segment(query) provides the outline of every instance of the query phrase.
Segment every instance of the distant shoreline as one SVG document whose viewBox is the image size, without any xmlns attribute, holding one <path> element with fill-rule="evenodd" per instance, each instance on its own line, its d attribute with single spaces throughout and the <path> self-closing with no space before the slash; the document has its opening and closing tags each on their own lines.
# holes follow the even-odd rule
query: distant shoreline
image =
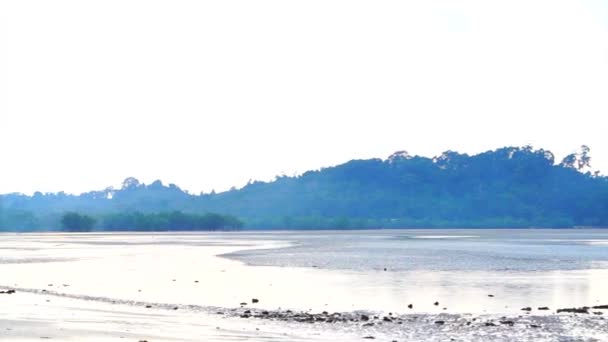
<svg viewBox="0 0 608 342">
<path fill-rule="evenodd" d="M 608 228 L 603 226 L 578 226 L 574 227 L 493 227 L 489 228 L 469 227 L 419 227 L 397 228 L 347 228 L 343 229 L 327 228 L 295 229 L 297 228 L 253 228 L 231 229 L 195 230 L 196 229 L 174 230 L 95 230 L 83 232 L 75 231 L 51 230 L 1 230 L 0 234 L 5 233 L 55 233 L 78 234 L 113 233 L 236 233 L 259 232 L 334 232 L 361 231 L 382 231 L 427 230 L 515 230 L 603 230 Z"/>
</svg>

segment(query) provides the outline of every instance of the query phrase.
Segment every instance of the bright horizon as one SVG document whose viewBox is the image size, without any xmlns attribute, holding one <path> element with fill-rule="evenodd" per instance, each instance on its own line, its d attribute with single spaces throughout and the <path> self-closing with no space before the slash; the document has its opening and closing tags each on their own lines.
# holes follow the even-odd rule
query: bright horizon
<svg viewBox="0 0 608 342">
<path fill-rule="evenodd" d="M 0 193 L 66 192 L 79 193 L 117 185 L 131 175 L 146 183 L 159 179 L 195 193 L 241 187 L 251 179 L 268 181 L 280 174 L 291 175 L 342 163 L 352 159 L 383 158 L 398 150 L 407 150 L 410 154 L 431 157 L 447 150 L 473 154 L 502 147 L 531 145 L 555 152 L 557 162 L 583 144 L 590 146 L 593 168 L 608 174 L 608 141 L 604 121 L 608 111 L 608 2 L 598 1 L 514 1 L 503 3 L 483 1 L 285 1 L 233 1 L 211 2 L 127 1 L 84 2 L 76 1 L 8 1 L 0 2 L 0 143 L 1 148 Z"/>
</svg>

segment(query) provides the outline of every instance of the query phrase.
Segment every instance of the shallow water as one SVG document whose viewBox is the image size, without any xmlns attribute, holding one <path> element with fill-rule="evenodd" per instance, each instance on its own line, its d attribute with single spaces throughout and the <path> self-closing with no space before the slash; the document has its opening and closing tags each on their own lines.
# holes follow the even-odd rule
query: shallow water
<svg viewBox="0 0 608 342">
<path fill-rule="evenodd" d="M 222 321 L 222 326 L 231 325 L 230 332 L 245 329 L 245 333 L 218 335 L 214 311 L 238 307 L 242 301 L 254 308 L 349 312 L 356 310 L 401 314 L 428 314 L 432 315 L 455 314 L 494 315 L 520 315 L 522 307 L 550 306 L 550 312 L 533 310 L 533 315 L 547 315 L 562 307 L 608 304 L 608 244 L 608 230 L 405 230 L 401 231 L 309 232 L 138 234 L 0 234 L 0 286 L 16 288 L 21 293 L 61 302 L 66 301 L 73 307 L 80 307 L 79 301 L 98 303 L 86 315 L 90 324 L 108 318 L 96 312 L 102 307 L 112 318 L 118 305 L 130 312 L 137 307 L 132 328 L 138 331 L 155 320 L 140 312 L 147 302 L 155 308 L 165 308 L 162 314 L 167 323 L 157 335 L 167 340 L 175 329 L 194 329 L 199 334 L 210 334 L 208 340 L 275 340 L 284 333 L 295 331 L 280 322 L 264 323 L 267 335 L 260 337 L 259 326 L 233 319 Z M 18 317 L 0 307 L 0 322 L 27 320 L 28 313 L 36 310 L 15 298 L 23 311 Z M 291 340 L 323 340 L 337 331 L 333 327 L 320 336 L 314 335 L 315 328 L 292 336 Z M 345 326 L 338 334 L 342 338 L 363 333 Z M 203 327 L 195 325 L 201 314 L 205 315 Z M 178 305 L 180 313 L 164 311 Z M 251 304 L 252 297 L 259 299 L 261 303 Z M 82 326 L 82 321 L 76 321 L 74 329 Z M 124 326 L 116 325 L 115 330 L 124 330 Z"/>
<path fill-rule="evenodd" d="M 250 239 L 261 238 L 276 241 L 291 241 L 296 245 L 290 248 L 266 250 L 251 250 L 234 253 L 230 256 L 254 265 L 321 267 L 331 269 L 354 270 L 380 270 L 387 268 L 393 271 L 515 271 L 554 271 L 596 269 L 608 269 L 608 230 L 560 229 L 528 229 L 510 230 L 468 229 L 428 230 L 395 230 L 328 232 L 281 232 L 250 235 Z"/>
</svg>

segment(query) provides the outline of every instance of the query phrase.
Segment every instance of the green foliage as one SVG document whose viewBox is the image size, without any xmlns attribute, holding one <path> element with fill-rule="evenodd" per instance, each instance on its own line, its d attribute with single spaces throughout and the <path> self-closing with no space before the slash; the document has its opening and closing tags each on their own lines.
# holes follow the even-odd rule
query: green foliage
<svg viewBox="0 0 608 342">
<path fill-rule="evenodd" d="M 211 211 L 219 208 L 246 218 L 248 227 L 265 228 L 418 228 L 451 227 L 491 228 L 599 226 L 608 227 L 608 178 L 581 172 L 590 164 L 589 149 L 585 146 L 567 161 L 555 166 L 555 156 L 549 151 L 526 146 L 503 148 L 471 156 L 450 151 L 431 159 L 398 152 L 386 159 L 354 160 L 338 166 L 307 172 L 297 177 L 282 177 L 271 183 L 255 182 L 238 191 L 219 194 L 205 202 Z"/>
<path fill-rule="evenodd" d="M 31 231 L 38 230 L 40 226 L 38 218 L 31 212 L 27 211 L 19 210 L 0 210 L 0 231 Z"/>
<path fill-rule="evenodd" d="M 25 195 L 11 194 L 0 196 L 0 229 L 11 230 L 51 229 L 60 223 L 62 212 L 83 212 L 100 219 L 98 229 L 115 230 L 199 230 L 239 228 L 243 224 L 234 217 L 241 218 L 247 228 L 306 229 L 412 228 L 455 227 L 466 228 L 608 226 L 608 178 L 589 172 L 591 160 L 589 148 L 585 146 L 556 164 L 555 157 L 550 151 L 526 147 L 506 147 L 472 156 L 449 151 L 433 158 L 415 156 L 401 150 L 386 159 L 353 160 L 346 163 L 293 177 L 282 176 L 271 182 L 251 182 L 241 189 L 209 194 L 191 195 L 173 184 L 165 185 L 158 181 L 146 185 L 133 178 L 126 179 L 121 189 L 108 188 L 75 196 L 64 193 Z M 205 214 L 209 212 L 223 213 L 227 215 Z"/>
<path fill-rule="evenodd" d="M 76 232 L 87 232 L 92 230 L 95 225 L 96 221 L 95 219 L 91 217 L 86 215 L 82 215 L 74 212 L 70 212 L 63 215 L 61 219 L 61 225 L 63 231 Z"/>
<path fill-rule="evenodd" d="M 208 213 L 203 215 L 189 214 L 178 211 L 174 211 L 169 213 L 146 214 L 139 212 L 134 212 L 106 215 L 103 220 L 103 229 L 110 231 L 130 230 L 145 231 L 165 231 L 214 230 L 239 229 L 243 226 L 242 222 L 233 216 Z"/>
</svg>

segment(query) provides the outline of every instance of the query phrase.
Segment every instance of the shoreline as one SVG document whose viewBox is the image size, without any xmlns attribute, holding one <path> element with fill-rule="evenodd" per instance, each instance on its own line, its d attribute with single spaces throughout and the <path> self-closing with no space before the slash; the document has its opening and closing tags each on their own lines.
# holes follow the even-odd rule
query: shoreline
<svg viewBox="0 0 608 342">
<path fill-rule="evenodd" d="M 47 290 L 27 289 L 15 289 L 16 293 L 0 295 L 17 297 L 24 294 L 42 298 L 46 303 L 55 302 L 47 297 L 70 301 L 71 305 L 61 306 L 64 311 L 74 310 L 74 306 L 94 308 L 110 314 L 128 314 L 148 320 L 152 317 L 175 316 L 194 316 L 208 324 L 199 327 L 211 335 L 220 330 L 250 330 L 242 334 L 251 337 L 263 330 L 265 334 L 275 335 L 284 328 L 292 332 L 294 340 L 301 338 L 298 333 L 310 334 L 310 329 L 328 336 L 337 333 L 345 338 L 376 339 L 386 341 L 415 341 L 424 334 L 431 332 L 434 339 L 455 338 L 470 341 L 483 341 L 490 337 L 497 341 L 510 341 L 513 336 L 517 336 L 517 340 L 542 341 L 551 341 L 557 338 L 567 339 L 571 338 L 582 341 L 599 341 L 608 337 L 608 325 L 604 316 L 608 311 L 608 305 L 586 314 L 570 313 L 537 315 L 524 312 L 519 315 L 481 314 L 453 314 L 449 313 L 431 314 L 384 314 L 368 311 L 336 312 L 315 313 L 302 311 L 280 310 L 270 311 L 242 306 L 238 308 L 229 308 L 130 301 L 103 297 L 77 296 Z M 19 339 L 41 339 L 70 340 L 68 330 L 50 328 L 47 324 L 36 319 L 6 319 L 0 316 L 0 336 L 14 332 L 24 333 Z M 134 331 L 117 329 L 106 331 L 105 338 L 122 339 L 130 335 L 135 339 L 137 335 L 156 341 L 170 341 L 174 339 L 195 342 L 197 338 L 156 336 Z M 96 341 L 98 337 L 95 329 L 91 329 L 86 336 L 79 336 L 77 340 Z M 324 336 L 307 336 L 303 339 L 309 341 L 328 341 Z M 186 325 L 194 324 L 190 320 Z M 1 287 L 5 292 L 8 287 Z M 275 340 L 281 337 L 273 336 Z"/>
<path fill-rule="evenodd" d="M 54 340 L 104 341 L 125 336 L 134 340 L 163 341 L 201 341 L 196 336 L 204 335 L 207 341 L 236 341 L 243 338 L 264 341 L 348 341 L 370 337 L 385 341 L 450 340 L 483 341 L 490 336 L 497 341 L 510 341 L 515 334 L 518 340 L 539 341 L 575 337 L 583 341 L 608 339 L 605 309 L 590 309 L 589 314 L 571 313 L 555 314 L 556 306 L 549 311 L 538 311 L 536 307 L 547 303 L 535 302 L 532 312 L 521 311 L 520 307 L 491 313 L 476 310 L 466 313 L 466 307 L 449 302 L 463 293 L 441 294 L 419 290 L 413 311 L 407 308 L 408 301 L 398 305 L 403 310 L 393 310 L 388 306 L 395 298 L 374 296 L 375 288 L 404 275 L 398 272 L 349 272 L 299 267 L 251 266 L 223 255 L 245 250 L 294 246 L 294 241 L 267 240 L 264 236 L 257 240 L 211 238 L 205 234 L 180 235 L 134 234 L 117 235 L 105 234 L 85 238 L 80 234 L 57 238 L 48 235 L 9 239 L 0 242 L 0 249 L 14 250 L 16 258 L 22 261 L 45 254 L 49 257 L 73 256 L 69 261 L 44 261 L 34 258 L 32 263 L 0 263 L 0 272 L 5 275 L 0 291 L 15 290 L 14 294 L 0 294 L 0 339 L 19 333 L 19 341 L 39 340 L 45 332 L 52 332 Z M 509 298 L 497 291 L 491 296 L 479 291 L 472 294 L 484 303 L 500 302 Z M 155 334 L 145 330 L 160 319 L 163 323 Z M 444 277 L 425 279 L 417 273 L 422 283 L 435 279 L 446 286 Z M 310 281 L 324 290 L 320 292 L 306 287 Z M 561 272 L 559 279 L 572 277 L 572 273 Z M 113 332 L 103 338 L 99 336 L 99 330 Z M 572 305 L 590 305 L 589 301 L 581 300 Z M 82 321 L 73 312 L 84 313 Z M 253 298 L 259 299 L 260 303 L 251 303 Z M 19 286 L 6 286 L 8 281 Z M 373 292 L 365 292 L 368 285 Z M 120 321 L 132 322 L 124 326 Z M 105 326 L 105 321 L 115 322 Z M 75 331 L 67 333 L 71 326 Z"/>
<path fill-rule="evenodd" d="M 257 235 L 272 234 L 310 234 L 321 233 L 325 234 L 358 233 L 364 232 L 371 233 L 375 232 L 382 233 L 413 231 L 426 232 L 449 231 L 469 230 L 478 232 L 505 231 L 536 231 L 540 232 L 545 231 L 559 232 L 568 231 L 608 231 L 608 226 L 570 227 L 496 227 L 489 228 L 479 227 L 457 227 L 448 226 L 444 227 L 429 227 L 395 228 L 394 227 L 380 228 L 353 228 L 337 229 L 333 228 L 295 229 L 283 228 L 279 229 L 253 228 L 247 228 L 239 230 L 151 230 L 147 231 L 141 230 L 119 230 L 115 231 L 107 230 L 95 230 L 83 232 L 73 231 L 49 230 L 4 230 L 0 231 L 0 235 L 14 236 L 43 235 L 50 236 L 54 235 L 63 236 L 95 236 L 112 234 L 120 236 L 125 235 L 175 235 L 182 236 L 207 234 L 212 235 L 244 235 L 253 234 Z"/>
</svg>

